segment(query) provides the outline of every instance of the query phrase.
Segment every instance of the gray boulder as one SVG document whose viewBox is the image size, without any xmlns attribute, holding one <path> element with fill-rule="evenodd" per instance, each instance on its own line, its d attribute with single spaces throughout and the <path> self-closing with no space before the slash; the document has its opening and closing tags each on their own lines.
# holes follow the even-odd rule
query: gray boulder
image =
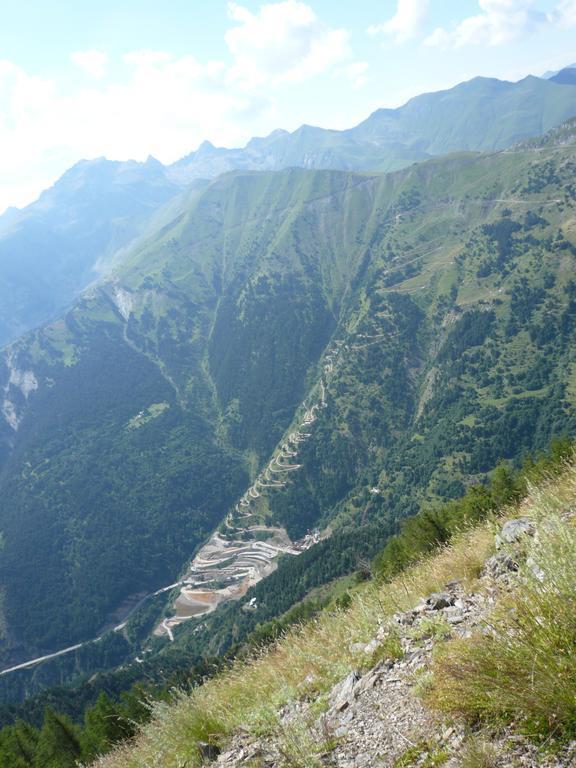
<svg viewBox="0 0 576 768">
<path fill-rule="evenodd" d="M 496 549 L 499 550 L 508 545 L 516 544 L 526 537 L 530 536 L 534 536 L 535 530 L 534 524 L 527 518 L 523 517 L 507 521 L 499 532 L 496 537 Z"/>
<path fill-rule="evenodd" d="M 427 598 L 426 603 L 429 609 L 434 610 L 441 610 L 453 605 L 455 603 L 456 597 L 448 592 L 441 592 L 439 593 L 433 593 Z"/>
<path fill-rule="evenodd" d="M 331 708 L 337 712 L 342 712 L 349 706 L 355 697 L 355 689 L 361 676 L 355 671 L 351 671 L 345 679 L 334 687 L 331 693 L 330 698 Z"/>
<path fill-rule="evenodd" d="M 488 575 L 494 578 L 498 578 L 507 574 L 518 571 L 519 565 L 510 555 L 503 551 L 501 551 L 487 560 L 484 567 L 484 572 Z"/>
</svg>

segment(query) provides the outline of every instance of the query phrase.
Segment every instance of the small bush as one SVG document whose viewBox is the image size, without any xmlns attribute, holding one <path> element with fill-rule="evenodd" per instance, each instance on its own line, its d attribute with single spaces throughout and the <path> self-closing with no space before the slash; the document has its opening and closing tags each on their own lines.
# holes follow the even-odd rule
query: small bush
<svg viewBox="0 0 576 768">
<path fill-rule="evenodd" d="M 370 656 L 367 665 L 368 670 L 374 667 L 380 662 L 384 660 L 396 661 L 402 658 L 404 654 L 401 643 L 399 632 L 391 630 L 387 636 L 383 640 L 374 650 Z"/>
<path fill-rule="evenodd" d="M 410 630 L 409 635 L 415 640 L 423 640 L 427 639 L 442 640 L 449 638 L 451 631 L 451 626 L 444 617 L 440 616 L 432 616 L 424 618 Z"/>
<path fill-rule="evenodd" d="M 436 746 L 428 741 L 422 741 L 415 745 L 409 747 L 394 761 L 393 768 L 416 768 L 438 768 L 446 763 L 450 756 L 447 751 Z"/>
<path fill-rule="evenodd" d="M 438 649 L 434 665 L 434 679 L 431 695 L 435 703 L 445 710 L 462 714 L 472 720 L 514 722 L 526 732 L 534 736 L 575 738 L 576 734 L 576 601 L 576 532 L 572 522 L 557 517 L 547 519 L 540 525 L 538 541 L 520 573 L 518 586 L 507 599 L 502 599 L 484 631 L 468 639 L 449 642 Z"/>
<path fill-rule="evenodd" d="M 496 768 L 497 764 L 497 751 L 491 744 L 476 736 L 472 736 L 465 743 L 462 756 L 461 768 Z"/>
</svg>

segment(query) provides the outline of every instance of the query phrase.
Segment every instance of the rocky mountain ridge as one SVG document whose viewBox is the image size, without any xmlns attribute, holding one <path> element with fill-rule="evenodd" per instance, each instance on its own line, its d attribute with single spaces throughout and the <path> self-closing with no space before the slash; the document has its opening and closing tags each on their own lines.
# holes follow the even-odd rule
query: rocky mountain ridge
<svg viewBox="0 0 576 768">
<path fill-rule="evenodd" d="M 244 148 L 226 149 L 204 142 L 199 149 L 167 167 L 150 157 L 145 163 L 109 161 L 103 158 L 79 162 L 33 204 L 20 211 L 10 208 L 0 219 L 0 347 L 61 312 L 89 285 L 123 260 L 127 247 L 171 217 L 190 187 L 231 171 L 273 171 L 293 167 L 363 171 L 392 171 L 445 153 L 465 151 L 492 151 L 511 146 L 521 139 L 542 134 L 576 114 L 576 92 L 567 69 L 550 80 L 530 77 L 514 83 L 479 77 L 446 91 L 418 96 L 399 109 L 379 109 L 353 129 L 338 131 L 305 125 L 291 133 L 279 129 L 266 137 L 252 139 Z"/>
</svg>

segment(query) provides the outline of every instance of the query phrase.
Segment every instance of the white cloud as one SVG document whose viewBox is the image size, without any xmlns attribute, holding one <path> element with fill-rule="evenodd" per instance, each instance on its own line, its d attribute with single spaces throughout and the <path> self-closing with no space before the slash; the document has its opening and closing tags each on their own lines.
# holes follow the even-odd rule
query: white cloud
<svg viewBox="0 0 576 768">
<path fill-rule="evenodd" d="M 282 88 L 320 75 L 340 78 L 349 88 L 360 87 L 366 79 L 367 64 L 353 60 L 347 31 L 326 26 L 305 3 L 292 0 L 262 5 L 256 14 L 232 2 L 228 8 L 234 25 L 225 37 L 230 54 L 227 61 L 200 61 L 192 55 L 176 57 L 164 51 L 145 50 L 127 52 L 120 61 L 110 61 L 99 51 L 80 51 L 71 55 L 72 62 L 91 77 L 77 86 L 30 74 L 14 63 L 0 60 L 0 213 L 6 205 L 24 205 L 78 159 L 105 155 L 112 159 L 144 159 L 151 153 L 165 163 L 175 161 L 207 138 L 219 145 L 238 146 L 254 135 L 279 127 L 275 100 L 281 98 Z"/>
<path fill-rule="evenodd" d="M 394 16 L 389 20 L 381 24 L 369 27 L 368 31 L 370 35 L 375 36 L 381 34 L 394 38 L 396 42 L 402 43 L 414 37 L 419 33 L 428 13 L 429 0 L 398 0 L 397 10 Z"/>
<path fill-rule="evenodd" d="M 549 19 L 554 23 L 564 27 L 576 26 L 576 0 L 561 0 L 549 16 Z"/>
<path fill-rule="evenodd" d="M 124 81 L 103 85 L 98 82 L 65 94 L 55 81 L 31 76 L 12 62 L 0 61 L 0 213 L 6 206 L 26 204 L 69 166 L 81 158 L 105 155 L 115 159 L 145 159 L 150 152 L 167 163 L 178 159 L 207 137 L 220 144 L 235 144 L 247 140 L 253 133 L 254 125 L 271 107 L 270 99 L 260 92 L 241 92 L 226 85 L 226 66 L 221 62 L 200 63 L 191 56 L 176 58 L 147 52 L 126 56 L 126 76 Z"/>
<path fill-rule="evenodd" d="M 104 78 L 107 72 L 108 58 L 105 53 L 95 50 L 88 50 L 84 51 L 79 51 L 72 53 L 70 57 L 73 63 L 81 69 L 86 74 L 95 80 L 99 80 Z"/>
<path fill-rule="evenodd" d="M 285 82 L 300 82 L 314 76 L 331 71 L 338 65 L 352 57 L 348 32 L 343 29 L 332 29 L 319 20 L 310 6 L 298 0 L 285 0 L 281 2 L 263 5 L 256 14 L 231 1 L 228 6 L 229 17 L 239 25 L 226 32 L 225 39 L 234 60 L 229 76 L 231 81 L 243 88 L 249 89 L 266 84 L 276 87 Z"/>
<path fill-rule="evenodd" d="M 367 62 L 354 62 L 345 67 L 344 72 L 348 79 L 351 81 L 354 88 L 360 88 L 364 86 L 368 80 L 367 73 L 369 66 Z"/>
<path fill-rule="evenodd" d="M 534 32 L 549 20 L 545 14 L 535 8 L 534 0 L 479 0 L 480 13 L 462 20 L 451 29 L 437 28 L 425 41 L 426 45 L 459 48 L 470 45 L 498 46 L 526 36 Z"/>
</svg>

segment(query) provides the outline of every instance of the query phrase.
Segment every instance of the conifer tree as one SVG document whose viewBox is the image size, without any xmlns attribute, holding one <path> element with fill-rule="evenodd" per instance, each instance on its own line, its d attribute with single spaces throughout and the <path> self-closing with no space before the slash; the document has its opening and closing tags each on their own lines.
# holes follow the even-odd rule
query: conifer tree
<svg viewBox="0 0 576 768">
<path fill-rule="evenodd" d="M 0 765 L 4 768 L 31 768 L 34 764 L 34 758 L 38 734 L 36 730 L 25 723 L 18 723 L 17 725 L 7 726 L 0 731 Z"/>
<path fill-rule="evenodd" d="M 79 736 L 79 732 L 70 719 L 63 715 L 57 714 L 48 706 L 45 711 L 43 725 L 39 736 L 35 754 L 34 768 L 75 768 L 82 755 Z"/>
<path fill-rule="evenodd" d="M 91 759 L 108 751 L 113 744 L 125 738 L 128 734 L 129 729 L 117 706 L 112 702 L 105 692 L 101 692 L 95 704 L 86 711 L 84 722 L 84 750 L 87 758 Z"/>
<path fill-rule="evenodd" d="M 24 720 L 18 719 L 12 727 L 16 753 L 23 761 L 24 759 L 26 765 L 33 765 L 37 745 L 39 737 L 39 731 Z"/>
</svg>

